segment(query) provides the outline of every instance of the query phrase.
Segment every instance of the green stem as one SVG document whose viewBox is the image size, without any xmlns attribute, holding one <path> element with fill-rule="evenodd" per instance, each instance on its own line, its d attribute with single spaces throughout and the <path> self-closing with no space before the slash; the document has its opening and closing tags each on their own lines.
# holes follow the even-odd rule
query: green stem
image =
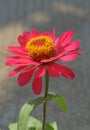
<svg viewBox="0 0 90 130">
<path fill-rule="evenodd" d="M 45 130 L 45 126 L 46 118 L 46 109 L 47 103 L 43 103 L 43 107 L 42 120 L 42 130 Z M 48 94 L 49 81 L 49 78 L 48 71 L 45 76 L 45 90 L 44 97 L 46 98 Z"/>
</svg>

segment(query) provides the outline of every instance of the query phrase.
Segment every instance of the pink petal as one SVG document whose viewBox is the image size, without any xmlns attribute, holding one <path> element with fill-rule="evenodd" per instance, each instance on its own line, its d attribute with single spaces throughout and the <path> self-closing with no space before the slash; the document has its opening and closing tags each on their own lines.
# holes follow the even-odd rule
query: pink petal
<svg viewBox="0 0 90 130">
<path fill-rule="evenodd" d="M 48 72 L 51 77 L 57 77 L 61 75 L 61 69 L 59 65 L 54 63 L 49 63 L 48 66 Z"/>
<path fill-rule="evenodd" d="M 61 46 L 62 47 L 63 47 L 68 44 L 69 44 L 69 43 L 71 40 L 73 36 L 73 31 L 68 31 L 70 32 L 65 32 L 55 40 L 56 46 L 57 48 Z"/>
<path fill-rule="evenodd" d="M 34 37 L 40 36 L 41 35 L 39 31 L 37 30 L 32 30 L 32 34 L 30 34 Z"/>
<path fill-rule="evenodd" d="M 28 55 L 27 51 L 23 48 L 19 47 L 14 47 L 16 46 L 12 47 L 14 46 L 9 46 L 7 50 L 12 53 L 20 56 L 28 56 Z"/>
<path fill-rule="evenodd" d="M 16 56 L 11 56 L 13 57 L 8 57 L 7 62 L 6 60 L 6 65 L 11 66 L 15 66 L 16 65 L 20 66 L 27 65 L 39 65 L 39 63 L 37 62 L 35 62 L 27 58 L 20 57 Z"/>
<path fill-rule="evenodd" d="M 65 78 L 73 79 L 75 76 L 72 70 L 69 68 L 65 66 L 60 65 L 62 76 L 67 77 Z"/>
<path fill-rule="evenodd" d="M 26 43 L 25 38 L 24 40 L 23 36 L 19 35 L 21 36 L 18 36 L 18 41 L 21 46 L 21 47 L 25 47 Z"/>
<path fill-rule="evenodd" d="M 39 78 L 43 76 L 44 74 L 45 76 L 46 70 L 46 66 L 44 65 L 42 66 L 40 66 L 37 71 L 36 71 L 34 76 L 36 77 L 34 78 Z"/>
<path fill-rule="evenodd" d="M 46 63 L 56 60 L 62 56 L 63 56 L 64 53 L 59 53 L 59 54 L 55 56 L 48 59 L 44 59 L 39 62 Z"/>
<path fill-rule="evenodd" d="M 58 60 L 63 61 L 69 61 L 73 60 L 78 57 L 78 56 L 82 54 L 82 52 L 75 52 L 77 53 L 73 53 L 67 54 L 59 58 Z"/>
<path fill-rule="evenodd" d="M 79 49 L 80 42 L 78 41 L 74 41 L 76 42 L 73 42 L 69 44 L 67 45 L 69 46 L 64 47 L 64 48 L 66 52 L 71 51 L 75 51 Z"/>
<path fill-rule="evenodd" d="M 42 79 L 40 78 L 35 78 L 33 81 L 32 88 L 34 93 L 38 95 L 41 93 L 42 89 Z"/>
<path fill-rule="evenodd" d="M 20 71 L 26 67 L 28 66 L 21 66 L 19 67 L 18 67 L 9 73 L 9 76 L 12 76 L 16 74 Z"/>
<path fill-rule="evenodd" d="M 43 35 L 46 36 L 51 37 L 49 38 L 53 39 L 51 34 L 49 33 L 51 32 L 44 32 Z"/>
<path fill-rule="evenodd" d="M 29 31 L 25 31 L 24 33 L 23 31 L 23 36 L 26 37 L 30 37 L 31 33 Z"/>
<path fill-rule="evenodd" d="M 23 35 L 20 35 L 18 38 L 18 42 L 20 43 L 21 47 L 24 47 L 25 48 L 26 43 L 32 38 L 42 35 L 37 31 L 39 30 L 32 30 L 32 32 L 27 32 L 29 31 L 23 32 Z"/>
<path fill-rule="evenodd" d="M 26 31 L 24 32 L 23 33 L 23 38 L 24 38 L 26 43 L 31 40 L 32 37 L 33 39 L 33 36 L 31 32 Z"/>
<path fill-rule="evenodd" d="M 63 66 L 59 64 L 54 63 L 50 63 L 48 66 L 48 72 L 50 76 L 54 77 L 58 77 L 60 75 L 64 76 L 64 77 L 72 79 L 72 77 L 73 79 L 75 75 L 74 74 L 72 71 L 72 70 L 65 66 Z"/>
<path fill-rule="evenodd" d="M 19 85 L 23 86 L 27 84 L 31 79 L 32 76 L 35 69 L 35 67 L 31 67 L 27 69 L 22 71 L 19 75 L 18 77 L 18 81 Z"/>
</svg>

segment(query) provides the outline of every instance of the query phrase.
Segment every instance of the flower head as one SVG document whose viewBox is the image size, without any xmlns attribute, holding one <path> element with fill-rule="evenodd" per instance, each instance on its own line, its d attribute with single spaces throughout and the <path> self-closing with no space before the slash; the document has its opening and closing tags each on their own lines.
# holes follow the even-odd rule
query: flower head
<svg viewBox="0 0 90 130">
<path fill-rule="evenodd" d="M 65 62 L 73 60 L 83 53 L 82 52 L 78 52 L 80 44 L 80 42 L 78 41 L 71 42 L 73 35 L 73 31 L 64 32 L 62 35 L 57 38 L 55 36 L 55 31 L 54 29 L 51 35 L 49 32 L 45 32 L 41 34 L 38 30 L 34 30 L 31 32 L 24 32 L 22 36 L 21 34 L 18 38 L 19 46 L 9 46 L 7 50 L 14 55 L 12 56 L 7 57 L 6 65 L 11 66 L 16 66 L 16 68 L 8 74 L 10 75 L 8 76 L 12 76 L 19 72 L 18 81 L 19 85 L 23 86 L 27 84 L 31 80 L 33 73 L 34 75 L 34 80 L 33 78 L 32 88 L 35 94 L 40 94 L 42 89 L 42 78 L 48 71 L 49 76 L 54 77 L 63 76 L 70 79 L 73 79 L 75 75 L 74 75 L 73 71 L 69 68 L 60 64 L 57 64 L 56 61 Z"/>
</svg>

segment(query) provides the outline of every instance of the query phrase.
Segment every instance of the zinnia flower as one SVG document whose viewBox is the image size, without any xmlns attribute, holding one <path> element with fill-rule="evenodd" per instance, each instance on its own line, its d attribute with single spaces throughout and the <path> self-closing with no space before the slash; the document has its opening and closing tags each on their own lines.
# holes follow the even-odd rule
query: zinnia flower
<svg viewBox="0 0 90 130">
<path fill-rule="evenodd" d="M 83 53 L 82 52 L 78 52 L 80 44 L 80 42 L 78 41 L 71 42 L 73 35 L 73 31 L 64 32 L 62 35 L 57 38 L 55 36 L 55 31 L 54 29 L 51 35 L 49 32 L 40 33 L 38 30 L 32 30 L 32 32 L 24 32 L 22 36 L 21 34 L 18 38 L 19 46 L 9 46 L 7 50 L 14 55 L 12 56 L 7 57 L 6 65 L 11 66 L 16 66 L 16 68 L 8 74 L 10 75 L 8 76 L 12 76 L 19 72 L 18 81 L 19 85 L 24 86 L 31 80 L 33 74 L 34 74 L 32 86 L 33 92 L 36 94 L 40 94 L 42 89 L 42 78 L 48 71 L 49 76 L 53 77 L 64 76 L 64 77 L 69 79 L 73 79 L 75 76 L 72 70 L 69 68 L 60 64 L 57 64 L 56 61 L 65 62 L 73 60 Z"/>
</svg>

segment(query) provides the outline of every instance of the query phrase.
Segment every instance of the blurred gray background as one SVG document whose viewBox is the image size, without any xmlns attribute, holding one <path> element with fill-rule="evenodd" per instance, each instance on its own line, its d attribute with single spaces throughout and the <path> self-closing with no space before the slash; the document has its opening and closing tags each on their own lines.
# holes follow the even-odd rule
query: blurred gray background
<svg viewBox="0 0 90 130">
<path fill-rule="evenodd" d="M 75 79 L 71 80 L 60 77 L 56 79 L 50 79 L 50 91 L 53 91 L 63 96 L 66 100 L 68 107 L 69 112 L 66 114 L 60 110 L 60 108 L 52 101 L 48 104 L 47 113 L 47 121 L 51 122 L 56 120 L 58 124 L 59 130 L 90 130 L 90 73 L 90 35 L 90 0 L 0 0 L 0 127 L 3 130 L 8 130 L 8 124 L 12 122 L 16 122 L 18 117 L 19 112 L 21 107 L 25 102 L 30 100 L 36 97 L 32 92 L 31 83 L 26 86 L 27 87 L 21 88 L 17 83 L 17 76 L 12 77 L 8 77 L 8 73 L 14 68 L 10 67 L 6 67 L 4 63 L 6 59 L 7 54 L 6 49 L 8 45 L 18 45 L 17 40 L 17 36 L 23 32 L 23 31 L 28 30 L 37 29 L 42 32 L 47 31 L 51 32 L 53 28 L 56 28 L 57 36 L 65 31 L 72 30 L 75 32 L 73 40 L 77 40 L 78 39 L 81 43 L 81 50 L 85 53 L 79 57 L 75 60 L 71 62 L 63 63 L 63 64 L 68 66 L 72 68 L 76 75 Z M 39 106 L 33 115 L 34 115 L 38 118 L 42 118 L 41 117 L 42 106 Z"/>
</svg>

